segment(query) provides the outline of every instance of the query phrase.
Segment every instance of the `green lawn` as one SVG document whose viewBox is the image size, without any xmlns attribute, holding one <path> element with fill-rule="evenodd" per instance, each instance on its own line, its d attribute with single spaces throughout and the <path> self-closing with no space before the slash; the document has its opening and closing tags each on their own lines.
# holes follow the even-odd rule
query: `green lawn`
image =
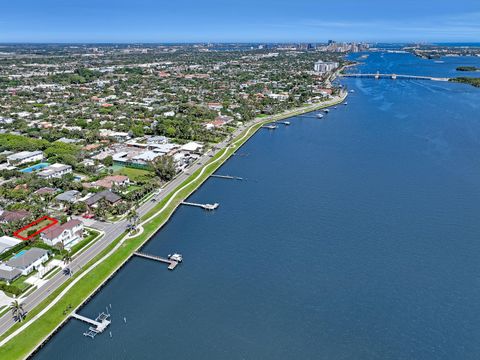
<svg viewBox="0 0 480 360">
<path fill-rule="evenodd" d="M 90 229 L 88 230 L 87 230 L 89 234 L 81 241 L 73 246 L 70 250 L 70 255 L 72 256 L 74 255 L 82 249 L 89 244 L 100 235 L 100 232 Z"/>
<path fill-rule="evenodd" d="M 176 189 L 179 189 L 188 184 L 184 189 L 179 192 L 163 212 L 145 225 L 143 233 L 126 241 L 111 255 L 76 284 L 47 312 L 39 319 L 29 326 L 28 330 L 24 331 L 0 348 L 0 359 L 18 359 L 27 357 L 34 349 L 40 343 L 67 318 L 62 312 L 71 304 L 74 309 L 80 305 L 105 281 L 130 258 L 131 254 L 146 242 L 170 217 L 180 203 L 193 192 L 245 142 L 260 128 L 263 122 L 253 126 L 249 134 L 243 140 L 235 142 L 235 146 L 228 150 L 224 149 L 214 156 L 206 166 L 206 171 L 194 181 L 202 169 L 197 170 L 183 183 Z M 114 248 L 125 235 L 122 235 L 108 246 L 104 251 L 99 254 L 81 270 L 77 272 L 38 306 L 28 314 L 26 321 L 37 314 L 60 294 L 71 281 L 81 275 L 84 271 Z M 157 212 L 171 199 L 176 191 L 175 190 L 159 203 L 146 215 L 141 219 L 146 219 Z M 0 337 L 0 341 L 16 330 L 22 324 L 16 324 Z M 221 157 L 223 159 L 212 165 L 211 162 Z M 244 131 L 238 138 L 242 137 L 245 133 Z M 283 118 L 279 115 L 276 120 Z M 137 169 L 128 169 L 137 171 Z"/>
<path fill-rule="evenodd" d="M 34 272 L 33 272 L 27 276 L 21 276 L 12 282 L 11 285 L 15 286 L 21 290 L 22 292 L 22 293 L 32 286 L 31 284 L 25 282 L 26 279 L 31 276 L 34 275 Z"/>
<path fill-rule="evenodd" d="M 135 182 L 148 180 L 154 176 L 153 172 L 141 169 L 123 167 L 116 171 L 114 174 L 119 175 L 123 175 L 128 176 L 130 180 Z"/>
<path fill-rule="evenodd" d="M 46 227 L 47 226 L 52 224 L 53 223 L 52 220 L 48 219 L 45 219 L 34 225 L 30 227 L 19 233 L 20 236 L 27 238 L 30 233 L 32 233 L 32 234 L 41 229 Z"/>
</svg>

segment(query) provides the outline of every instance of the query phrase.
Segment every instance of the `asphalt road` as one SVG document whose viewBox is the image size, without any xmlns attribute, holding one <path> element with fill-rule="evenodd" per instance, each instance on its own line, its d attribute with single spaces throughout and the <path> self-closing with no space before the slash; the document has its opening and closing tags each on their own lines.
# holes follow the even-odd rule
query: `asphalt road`
<svg viewBox="0 0 480 360">
<path fill-rule="evenodd" d="M 122 220 L 114 223 L 95 221 L 91 227 L 105 232 L 104 236 L 72 260 L 69 267 L 74 272 L 78 271 L 116 239 L 126 230 L 127 224 L 127 220 Z M 149 212 L 155 205 L 169 194 L 190 176 L 194 172 L 204 166 L 207 161 L 222 149 L 227 146 L 231 138 L 235 138 L 248 127 L 244 126 L 236 130 L 229 139 L 227 139 L 218 144 L 211 150 L 202 156 L 185 171 L 181 173 L 174 179 L 163 187 L 160 193 L 154 196 L 155 201 L 149 200 L 138 208 L 137 211 L 140 217 Z M 67 280 L 70 277 L 61 271 L 56 274 L 44 285 L 34 291 L 23 300 L 24 309 L 28 312 L 38 305 Z M 4 334 L 15 323 L 9 311 L 0 318 L 0 335 Z M 248 124 L 249 127 L 257 123 L 269 120 L 269 118 L 262 118 Z"/>
<path fill-rule="evenodd" d="M 97 221 L 90 227 L 103 231 L 105 233 L 103 237 L 73 259 L 68 267 L 74 272 L 78 271 L 116 239 L 126 230 L 128 223 L 126 219 L 113 223 Z M 210 151 L 201 157 L 184 172 L 180 173 L 175 179 L 170 182 L 162 189 L 160 193 L 154 196 L 155 201 L 148 200 L 136 210 L 140 217 L 147 213 L 160 201 L 176 188 L 194 172 L 205 164 L 210 159 L 210 155 L 216 154 L 218 150 L 213 151 L 215 152 Z M 37 306 L 47 297 L 67 280 L 70 277 L 61 271 L 56 274 L 44 285 L 34 291 L 23 300 L 24 309 L 28 312 Z M 15 322 L 9 312 L 0 318 L 0 335 L 6 332 Z M 220 149 L 227 145 L 225 142 L 221 144 Z"/>
</svg>

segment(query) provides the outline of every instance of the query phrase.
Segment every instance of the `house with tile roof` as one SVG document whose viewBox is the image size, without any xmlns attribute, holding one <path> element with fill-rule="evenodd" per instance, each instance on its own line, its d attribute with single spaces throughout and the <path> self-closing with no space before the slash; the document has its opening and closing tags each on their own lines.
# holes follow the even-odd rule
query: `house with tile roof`
<svg viewBox="0 0 480 360">
<path fill-rule="evenodd" d="M 116 205 L 122 201 L 122 199 L 120 196 L 109 190 L 104 190 L 102 191 L 97 193 L 86 199 L 85 202 L 88 207 L 93 208 L 97 206 L 99 201 L 103 199 L 113 206 Z"/>
<path fill-rule="evenodd" d="M 83 239 L 84 227 L 82 221 L 76 219 L 72 219 L 63 224 L 58 223 L 40 233 L 40 237 L 47 245 L 54 246 L 60 243 L 66 248 L 69 248 Z"/>
<path fill-rule="evenodd" d="M 17 210 L 11 211 L 1 210 L 0 208 L 0 223 L 11 223 L 17 221 L 23 220 L 31 216 L 31 213 L 25 210 Z"/>
</svg>

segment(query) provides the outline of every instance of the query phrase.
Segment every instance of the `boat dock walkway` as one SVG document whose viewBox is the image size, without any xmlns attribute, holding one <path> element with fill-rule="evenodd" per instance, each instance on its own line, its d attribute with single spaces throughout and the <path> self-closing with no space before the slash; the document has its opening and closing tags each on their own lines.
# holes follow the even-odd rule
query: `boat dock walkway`
<svg viewBox="0 0 480 360">
<path fill-rule="evenodd" d="M 224 179 L 241 180 L 243 180 L 243 178 L 241 177 L 226 175 L 221 175 L 213 174 L 209 176 L 212 177 Z"/>
<path fill-rule="evenodd" d="M 94 320 L 78 314 L 74 312 L 70 316 L 79 320 L 87 323 L 91 325 L 88 330 L 82 335 L 94 338 L 98 333 L 102 333 L 111 323 L 110 319 L 110 315 L 103 312 L 99 314 L 99 316 Z"/>
<path fill-rule="evenodd" d="M 264 125 L 260 127 L 267 129 L 272 130 L 278 129 L 276 128 L 279 126 L 272 124 L 268 124 L 270 125 Z"/>
<path fill-rule="evenodd" d="M 199 207 L 202 208 L 206 210 L 213 210 L 217 209 L 219 205 L 218 203 L 210 204 L 203 204 L 188 202 L 182 202 L 181 204 L 183 205 Z"/>
<path fill-rule="evenodd" d="M 168 269 L 170 270 L 174 270 L 178 264 L 178 262 L 174 260 L 170 260 L 170 259 L 158 256 L 140 252 L 134 252 L 133 254 L 137 256 L 156 261 L 168 264 Z"/>
</svg>

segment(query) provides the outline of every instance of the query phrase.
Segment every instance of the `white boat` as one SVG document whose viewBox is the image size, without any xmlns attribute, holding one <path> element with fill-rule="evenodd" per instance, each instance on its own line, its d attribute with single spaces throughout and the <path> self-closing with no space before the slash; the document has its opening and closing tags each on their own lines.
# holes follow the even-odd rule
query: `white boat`
<svg viewBox="0 0 480 360">
<path fill-rule="evenodd" d="M 346 102 L 342 104 L 346 106 L 347 104 L 348 106 L 348 102 Z"/>
<path fill-rule="evenodd" d="M 325 116 L 322 114 L 317 114 L 317 116 L 316 114 L 317 118 L 321 119 L 322 118 Z"/>
<path fill-rule="evenodd" d="M 178 253 L 176 253 L 168 255 L 168 259 L 175 261 L 179 263 L 181 263 L 183 261 L 183 257 L 182 255 Z"/>
<path fill-rule="evenodd" d="M 351 88 L 350 93 L 354 93 L 356 91 L 352 89 Z"/>
<path fill-rule="evenodd" d="M 323 111 L 328 114 L 330 111 L 329 109 L 324 109 Z"/>
</svg>

